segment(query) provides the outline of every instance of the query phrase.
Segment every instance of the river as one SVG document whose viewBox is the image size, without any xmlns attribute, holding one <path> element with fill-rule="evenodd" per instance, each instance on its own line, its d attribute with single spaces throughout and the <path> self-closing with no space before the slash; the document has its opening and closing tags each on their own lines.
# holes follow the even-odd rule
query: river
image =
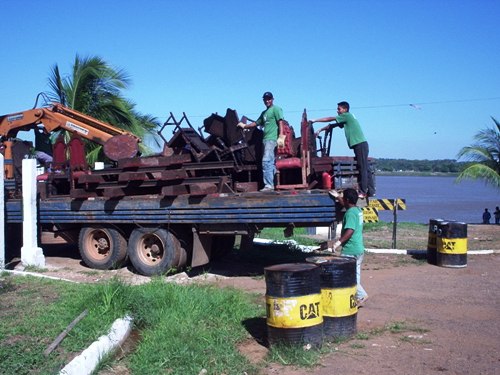
<svg viewBox="0 0 500 375">
<path fill-rule="evenodd" d="M 472 224 L 481 223 L 484 209 L 488 208 L 492 215 L 491 223 L 495 223 L 493 214 L 496 206 L 500 206 L 500 191 L 479 180 L 464 180 L 458 184 L 455 177 L 419 176 L 376 176 L 377 193 L 376 199 L 385 199 L 404 198 L 408 209 L 397 211 L 397 221 L 421 223 L 428 223 L 430 219 L 438 219 L 453 220 Z M 379 219 L 385 221 L 393 221 L 393 213 L 389 211 L 379 211 Z"/>
</svg>

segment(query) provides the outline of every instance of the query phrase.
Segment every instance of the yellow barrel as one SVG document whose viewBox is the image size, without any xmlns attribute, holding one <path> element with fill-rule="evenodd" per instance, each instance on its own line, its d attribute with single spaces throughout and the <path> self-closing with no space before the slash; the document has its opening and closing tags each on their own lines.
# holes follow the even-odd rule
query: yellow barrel
<svg viewBox="0 0 500 375">
<path fill-rule="evenodd" d="M 356 302 L 357 281 L 356 276 L 356 258 L 337 256 L 318 256 L 306 258 L 306 261 L 318 265 L 321 269 L 320 279 L 322 299 L 323 329 L 324 339 L 334 341 L 343 338 L 349 338 L 357 333 L 357 314 L 358 310 Z"/>
<path fill-rule="evenodd" d="M 321 307 L 320 268 L 313 264 L 301 263 L 290 263 L 271 266 L 264 269 L 266 284 L 266 292 L 267 328 L 269 345 L 281 344 L 290 345 L 302 345 L 309 344 L 319 348 L 322 344 L 322 332 L 323 318 L 321 314 Z"/>
<path fill-rule="evenodd" d="M 462 268 L 467 266 L 467 224 L 460 222 L 450 221 L 438 224 L 437 239 L 437 251 L 436 264 L 441 267 Z"/>
<path fill-rule="evenodd" d="M 436 265 L 437 249 L 437 238 L 438 224 L 442 223 L 445 220 L 439 219 L 430 219 L 429 222 L 428 243 L 427 246 L 427 260 L 429 264 Z"/>
</svg>

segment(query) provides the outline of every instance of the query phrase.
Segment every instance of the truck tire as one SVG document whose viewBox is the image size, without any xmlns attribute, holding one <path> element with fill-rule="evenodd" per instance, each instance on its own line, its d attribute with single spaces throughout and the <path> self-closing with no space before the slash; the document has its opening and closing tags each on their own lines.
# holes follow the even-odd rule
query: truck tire
<svg viewBox="0 0 500 375">
<path fill-rule="evenodd" d="M 182 256 L 184 250 L 176 236 L 166 229 L 152 228 L 137 228 L 132 231 L 129 239 L 128 248 L 128 252 L 130 260 L 135 269 L 142 275 L 149 276 L 163 274 L 180 266 L 180 263 L 185 262 L 185 257 Z"/>
<path fill-rule="evenodd" d="M 235 243 L 236 235 L 229 236 L 223 235 L 214 235 L 212 239 L 211 252 L 210 260 L 215 260 L 219 259 L 226 255 L 233 250 Z"/>
<path fill-rule="evenodd" d="M 88 226 L 82 228 L 79 234 L 78 244 L 81 257 L 85 264 L 92 268 L 101 270 L 114 269 L 121 267 L 125 263 L 127 256 L 127 242 L 123 235 L 116 229 L 111 227 L 93 226 Z"/>
</svg>

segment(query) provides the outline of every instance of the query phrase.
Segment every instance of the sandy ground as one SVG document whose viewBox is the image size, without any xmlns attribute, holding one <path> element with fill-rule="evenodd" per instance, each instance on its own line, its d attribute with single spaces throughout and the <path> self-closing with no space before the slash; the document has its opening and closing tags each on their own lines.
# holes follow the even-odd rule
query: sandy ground
<svg viewBox="0 0 500 375">
<path fill-rule="evenodd" d="M 333 374 L 498 374 L 500 366 L 500 254 L 478 255 L 468 255 L 466 268 L 445 268 L 418 261 L 409 255 L 367 254 L 363 268 L 362 282 L 370 298 L 357 314 L 357 329 L 362 335 L 340 344 L 324 343 L 334 351 L 322 358 L 321 365 L 314 368 L 295 368 L 272 365 L 263 370 L 263 374 L 303 374 L 320 375 Z M 265 296 L 265 281 L 262 275 L 266 262 L 242 261 L 233 254 L 202 270 L 174 275 L 171 280 L 179 283 L 200 282 L 212 282 L 222 286 L 232 286 Z M 72 257 L 46 252 L 47 275 L 82 282 L 96 282 L 118 276 L 133 284 L 147 282 L 149 278 L 138 275 L 127 268 L 111 271 L 97 271 L 86 268 L 76 254 Z M 264 358 L 268 350 L 265 345 L 266 325 L 263 317 L 249 331 L 249 338 L 239 349 L 254 362 Z M 474 233 L 475 238 L 488 237 L 489 248 L 500 249 L 500 241 L 496 241 L 500 228 L 489 225 L 485 234 Z M 395 334 L 389 330 L 390 326 L 403 328 Z"/>
</svg>

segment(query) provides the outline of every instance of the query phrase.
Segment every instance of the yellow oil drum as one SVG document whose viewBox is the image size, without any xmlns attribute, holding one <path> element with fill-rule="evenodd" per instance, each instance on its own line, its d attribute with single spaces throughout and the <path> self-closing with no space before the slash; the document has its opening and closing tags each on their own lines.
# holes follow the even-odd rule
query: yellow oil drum
<svg viewBox="0 0 500 375">
<path fill-rule="evenodd" d="M 427 260 L 429 264 L 436 265 L 437 249 L 437 237 L 438 225 L 444 221 L 443 219 L 430 219 L 429 222 L 428 240 L 427 249 Z"/>
<path fill-rule="evenodd" d="M 437 251 L 436 264 L 441 267 L 462 268 L 467 266 L 467 224 L 462 222 L 447 221 L 438 224 L 437 239 Z"/>
<path fill-rule="evenodd" d="M 317 256 L 307 258 L 306 261 L 317 265 L 321 268 L 320 280 L 322 299 L 323 328 L 324 340 L 333 341 L 344 338 L 349 338 L 357 333 L 357 314 L 358 310 L 356 302 L 357 279 L 356 278 L 356 258 L 337 256 Z"/>
<path fill-rule="evenodd" d="M 316 347 L 321 347 L 323 340 L 322 334 L 323 324 L 323 318 L 321 314 L 320 268 L 314 264 L 302 263 L 289 263 L 271 266 L 264 269 L 266 284 L 266 301 L 268 342 L 270 346 L 278 344 L 291 345 L 310 345 Z"/>
</svg>

